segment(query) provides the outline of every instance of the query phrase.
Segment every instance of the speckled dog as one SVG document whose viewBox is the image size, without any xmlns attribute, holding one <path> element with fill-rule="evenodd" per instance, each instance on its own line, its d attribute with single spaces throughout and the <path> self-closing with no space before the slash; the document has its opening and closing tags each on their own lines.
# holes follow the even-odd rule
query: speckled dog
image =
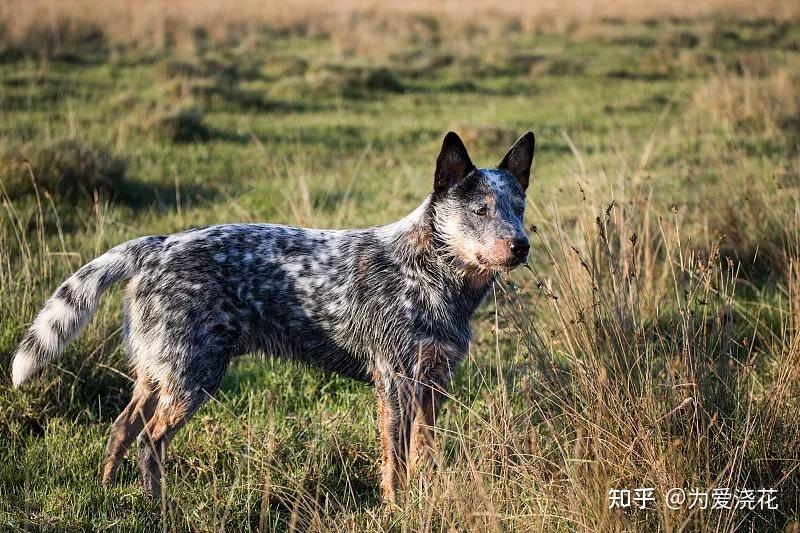
<svg viewBox="0 0 800 533">
<path fill-rule="evenodd" d="M 86 265 L 63 282 L 32 323 L 12 362 L 12 379 L 15 387 L 58 356 L 95 313 L 101 293 L 115 282 L 130 278 L 125 294 L 124 339 L 136 379 L 130 403 L 113 423 L 102 470 L 103 483 L 112 482 L 128 446 L 139 434 L 138 461 L 145 489 L 152 497 L 161 494 L 161 465 L 168 442 L 216 390 L 232 357 L 255 351 L 300 360 L 376 386 L 382 458 L 382 490 L 390 501 L 430 448 L 437 406 L 456 366 L 466 354 L 471 334 L 470 319 L 498 273 L 511 270 L 525 261 L 530 248 L 522 225 L 535 136 L 527 132 L 515 143 L 497 168 L 475 169 L 459 136 L 448 133 L 437 160 L 433 191 L 415 211 L 397 223 L 357 230 L 316 230 L 265 224 L 218 225 L 172 235 L 143 237 L 121 244 Z"/>
</svg>

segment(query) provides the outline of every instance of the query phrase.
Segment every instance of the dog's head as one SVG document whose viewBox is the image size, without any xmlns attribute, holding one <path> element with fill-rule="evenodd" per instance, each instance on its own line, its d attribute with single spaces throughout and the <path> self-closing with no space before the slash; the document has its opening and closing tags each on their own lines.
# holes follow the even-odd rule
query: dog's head
<svg viewBox="0 0 800 533">
<path fill-rule="evenodd" d="M 515 268 L 527 260 L 529 244 L 523 225 L 525 194 L 529 180 L 535 141 L 533 133 L 528 132 L 518 139 L 496 168 L 475 168 L 458 134 L 451 132 L 446 135 L 437 161 L 431 205 L 434 215 L 434 233 L 458 268 L 468 273 L 490 275 Z"/>
</svg>

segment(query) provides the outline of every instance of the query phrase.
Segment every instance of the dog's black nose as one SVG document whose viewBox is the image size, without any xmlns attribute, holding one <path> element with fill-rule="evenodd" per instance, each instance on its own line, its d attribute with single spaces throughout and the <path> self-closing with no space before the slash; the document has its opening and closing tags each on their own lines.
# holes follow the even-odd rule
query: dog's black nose
<svg viewBox="0 0 800 533">
<path fill-rule="evenodd" d="M 523 260 L 527 257 L 530 247 L 527 239 L 515 239 L 510 242 L 510 250 L 513 256 L 519 259 Z"/>
</svg>

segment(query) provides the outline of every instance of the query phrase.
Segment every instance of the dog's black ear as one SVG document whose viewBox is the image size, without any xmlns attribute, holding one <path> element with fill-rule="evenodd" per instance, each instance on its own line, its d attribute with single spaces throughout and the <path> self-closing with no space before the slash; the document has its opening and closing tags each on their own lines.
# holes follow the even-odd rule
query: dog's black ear
<svg viewBox="0 0 800 533">
<path fill-rule="evenodd" d="M 462 141 L 457 134 L 453 132 L 449 132 L 445 137 L 443 142 L 441 151 L 437 159 L 434 183 L 434 191 L 442 191 L 452 186 L 476 168 L 471 161 L 466 149 Z"/>
<path fill-rule="evenodd" d="M 535 143 L 535 137 L 533 133 L 529 131 L 522 135 L 515 143 L 504 157 L 498 168 L 506 170 L 514 176 L 525 191 L 528 186 L 531 166 L 534 153 Z"/>
</svg>

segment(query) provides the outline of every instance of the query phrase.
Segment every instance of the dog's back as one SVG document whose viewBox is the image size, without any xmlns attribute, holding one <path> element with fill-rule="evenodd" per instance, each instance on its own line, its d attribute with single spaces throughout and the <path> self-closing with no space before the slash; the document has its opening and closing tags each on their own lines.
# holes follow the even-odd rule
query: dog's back
<svg viewBox="0 0 800 533">
<path fill-rule="evenodd" d="M 131 354 L 138 372 L 165 386 L 181 380 L 186 386 L 201 384 L 211 391 L 230 357 L 256 351 L 303 360 L 363 381 L 371 379 L 370 347 L 351 342 L 354 321 L 368 318 L 371 297 L 360 306 L 353 300 L 353 288 L 359 278 L 354 266 L 360 249 L 375 238 L 370 230 L 340 231 L 313 230 L 266 224 L 235 224 L 208 227 L 169 237 L 165 242 L 157 265 L 133 279 L 128 291 L 128 336 Z"/>
</svg>

